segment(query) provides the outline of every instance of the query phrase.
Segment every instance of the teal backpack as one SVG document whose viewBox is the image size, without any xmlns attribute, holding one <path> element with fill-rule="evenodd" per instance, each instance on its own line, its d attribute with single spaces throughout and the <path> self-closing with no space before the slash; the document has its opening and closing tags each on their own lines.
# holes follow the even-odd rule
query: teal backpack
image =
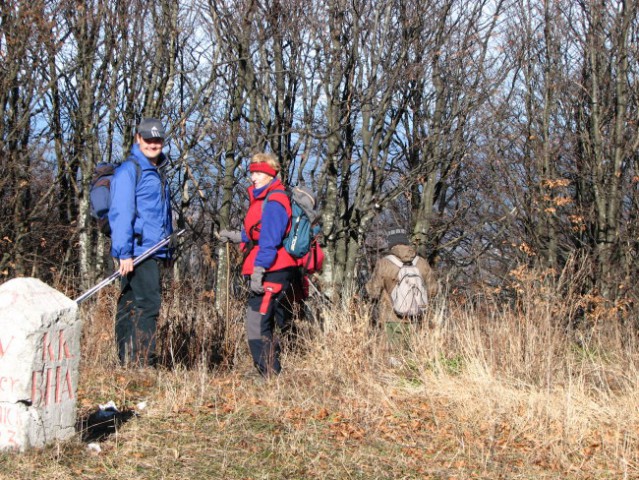
<svg viewBox="0 0 639 480">
<path fill-rule="evenodd" d="M 287 235 L 283 240 L 283 246 L 290 255 L 296 258 L 303 258 L 310 250 L 313 236 L 312 233 L 312 226 L 317 215 L 314 210 L 315 204 L 315 197 L 309 188 L 301 186 L 297 186 L 290 190 L 274 190 L 270 192 L 264 200 L 264 204 L 267 202 L 270 195 L 275 192 L 285 193 L 289 198 L 291 205 L 291 227 Z"/>
</svg>

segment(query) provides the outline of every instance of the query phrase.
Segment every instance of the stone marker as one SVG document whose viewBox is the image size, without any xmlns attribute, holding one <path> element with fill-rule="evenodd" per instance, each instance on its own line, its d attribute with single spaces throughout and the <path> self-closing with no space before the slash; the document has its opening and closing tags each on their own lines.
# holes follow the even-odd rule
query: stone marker
<svg viewBox="0 0 639 480">
<path fill-rule="evenodd" d="M 0 285 L 0 449 L 25 450 L 31 447 L 40 447 L 54 440 L 63 440 L 75 435 L 77 381 L 80 356 L 80 340 L 81 328 L 77 303 L 35 278 L 17 278 Z"/>
</svg>

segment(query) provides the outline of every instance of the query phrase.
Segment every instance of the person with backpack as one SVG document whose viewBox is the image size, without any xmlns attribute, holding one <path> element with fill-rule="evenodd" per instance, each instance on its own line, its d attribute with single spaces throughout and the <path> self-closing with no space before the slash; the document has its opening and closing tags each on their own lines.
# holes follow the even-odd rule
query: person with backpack
<svg viewBox="0 0 639 480">
<path fill-rule="evenodd" d="M 161 304 L 161 265 L 170 258 L 169 246 L 162 248 L 152 256 L 134 267 L 134 259 L 171 234 L 173 230 L 169 186 L 164 174 L 168 160 L 162 152 L 166 132 L 161 121 L 155 118 L 144 118 L 138 125 L 134 144 L 127 159 L 117 167 L 111 180 L 108 217 L 112 240 L 111 253 L 116 260 L 121 277 L 121 289 L 117 305 L 115 329 L 119 361 L 124 365 L 153 366 L 156 358 L 155 347 L 156 326 Z"/>
<path fill-rule="evenodd" d="M 407 325 L 420 319 L 427 309 L 429 301 L 437 293 L 438 287 L 437 281 L 433 271 L 426 260 L 416 254 L 415 248 L 411 245 L 405 230 L 401 228 L 396 228 L 389 231 L 386 237 L 389 253 L 378 260 L 375 265 L 372 276 L 365 286 L 366 291 L 370 299 L 378 302 L 378 324 L 384 327 L 391 343 L 396 343 L 402 337 Z"/>
<path fill-rule="evenodd" d="M 254 365 L 262 376 L 267 377 L 281 372 L 280 355 L 280 345 L 274 335 L 275 325 L 285 323 L 285 317 L 290 314 L 282 303 L 291 284 L 298 261 L 284 246 L 284 241 L 291 228 L 292 208 L 290 199 L 283 185 L 277 176 L 280 170 L 280 163 L 274 155 L 266 153 L 258 153 L 253 156 L 249 166 L 251 185 L 248 189 L 249 205 L 241 232 L 221 229 L 220 236 L 222 241 L 240 242 L 245 255 L 241 272 L 249 279 L 250 289 L 245 321 L 248 342 Z"/>
</svg>

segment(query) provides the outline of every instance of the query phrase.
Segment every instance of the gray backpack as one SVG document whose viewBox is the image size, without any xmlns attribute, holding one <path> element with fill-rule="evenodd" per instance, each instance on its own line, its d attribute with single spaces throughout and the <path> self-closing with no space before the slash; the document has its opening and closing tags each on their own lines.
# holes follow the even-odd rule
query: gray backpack
<svg viewBox="0 0 639 480">
<path fill-rule="evenodd" d="M 428 297 L 422 276 L 416 265 L 418 259 L 417 255 L 411 263 L 404 263 L 397 257 L 391 254 L 384 257 L 399 267 L 397 282 L 391 293 L 391 300 L 394 311 L 399 316 L 417 316 L 422 314 L 428 306 Z"/>
</svg>

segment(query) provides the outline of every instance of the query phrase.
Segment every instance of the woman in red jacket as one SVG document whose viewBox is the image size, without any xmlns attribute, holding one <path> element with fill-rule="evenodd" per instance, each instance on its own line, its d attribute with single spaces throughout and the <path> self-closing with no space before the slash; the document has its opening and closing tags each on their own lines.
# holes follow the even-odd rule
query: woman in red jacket
<svg viewBox="0 0 639 480">
<path fill-rule="evenodd" d="M 264 377 L 281 372 L 279 343 L 273 337 L 276 316 L 281 318 L 287 315 L 281 303 L 290 285 L 297 262 L 282 246 L 282 241 L 290 229 L 291 215 L 291 205 L 284 186 L 277 177 L 280 167 L 277 158 L 270 154 L 258 153 L 252 157 L 249 168 L 252 185 L 248 188 L 249 200 L 249 207 L 243 223 L 242 236 L 243 246 L 246 256 L 242 269 L 243 274 L 250 277 L 250 292 L 246 317 L 246 329 L 249 346 L 255 366 Z"/>
</svg>

